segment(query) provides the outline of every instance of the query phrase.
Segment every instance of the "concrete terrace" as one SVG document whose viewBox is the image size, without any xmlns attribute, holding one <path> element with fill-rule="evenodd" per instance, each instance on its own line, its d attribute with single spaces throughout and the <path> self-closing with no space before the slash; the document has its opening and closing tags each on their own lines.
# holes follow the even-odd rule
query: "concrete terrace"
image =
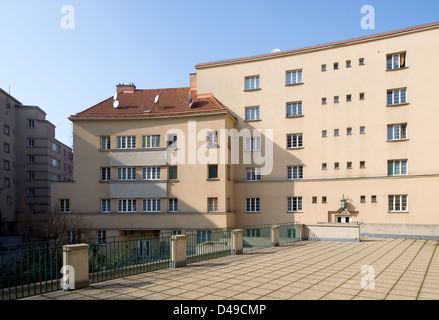
<svg viewBox="0 0 439 320">
<path fill-rule="evenodd" d="M 22 300 L 439 300 L 439 241 L 435 240 L 376 238 L 365 238 L 359 243 L 333 242 L 302 242 L 279 247 L 247 252 L 242 255 L 232 256 L 191 264 L 186 267 L 177 269 L 166 269 L 94 284 L 87 288 L 68 292 L 58 291 L 27 298 Z"/>
</svg>

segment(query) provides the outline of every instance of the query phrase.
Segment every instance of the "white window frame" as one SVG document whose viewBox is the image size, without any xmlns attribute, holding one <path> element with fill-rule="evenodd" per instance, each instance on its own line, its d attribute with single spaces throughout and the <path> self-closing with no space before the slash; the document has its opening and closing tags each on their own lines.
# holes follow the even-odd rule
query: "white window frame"
<svg viewBox="0 0 439 320">
<path fill-rule="evenodd" d="M 394 213 L 404 213 L 408 212 L 408 195 L 389 195 L 389 212 Z M 404 204 L 405 202 L 405 206 L 404 208 Z"/>
<path fill-rule="evenodd" d="M 259 213 L 260 211 L 260 198 L 247 198 L 246 201 L 246 213 Z"/>
<path fill-rule="evenodd" d="M 107 167 L 103 167 L 102 169 L 101 167 L 101 181 L 105 181 L 106 182 L 111 180 L 111 168 Z"/>
<path fill-rule="evenodd" d="M 207 147 L 217 147 L 218 145 L 218 132 L 212 131 L 214 132 L 208 132 L 207 137 Z"/>
<path fill-rule="evenodd" d="M 136 199 L 118 199 L 118 213 L 129 213 L 136 212 Z"/>
<path fill-rule="evenodd" d="M 408 161 L 409 160 L 406 159 L 402 160 L 389 160 L 388 163 L 388 176 L 399 176 L 408 175 Z"/>
<path fill-rule="evenodd" d="M 386 58 L 387 58 L 387 70 L 395 70 L 405 68 L 407 65 L 407 54 L 406 52 L 402 52 L 400 53 L 392 54 L 388 54 Z M 404 65 L 402 65 L 401 61 L 402 59 L 402 55 L 404 60 Z"/>
<path fill-rule="evenodd" d="M 178 143 L 178 135 L 176 134 L 170 134 L 167 136 L 167 140 L 168 148 L 172 149 L 176 149 L 178 146 L 177 141 Z"/>
<path fill-rule="evenodd" d="M 142 147 L 145 149 L 149 149 L 160 148 L 160 135 L 145 135 L 143 136 L 142 137 Z"/>
<path fill-rule="evenodd" d="M 148 213 L 157 213 L 161 212 L 161 199 L 153 198 L 155 199 L 143 199 L 143 212 Z"/>
<path fill-rule="evenodd" d="M 296 70 L 288 71 L 286 73 L 286 85 L 302 84 L 303 82 L 303 74 L 302 69 L 298 69 L 300 70 Z"/>
<path fill-rule="evenodd" d="M 303 133 L 298 133 L 296 134 L 288 134 L 287 137 L 287 149 L 296 149 L 303 148 Z"/>
<path fill-rule="evenodd" d="M 117 136 L 117 149 L 135 149 L 136 147 L 136 136 Z"/>
<path fill-rule="evenodd" d="M 59 211 L 62 213 L 69 213 L 70 211 L 70 203 L 69 199 L 59 199 Z"/>
<path fill-rule="evenodd" d="M 291 102 L 287 103 L 286 108 L 286 116 L 289 117 L 296 117 L 303 116 L 303 106 L 302 101 L 299 101 L 295 102 Z"/>
<path fill-rule="evenodd" d="M 111 211 L 111 199 L 101 199 L 101 213 L 110 213 Z"/>
<path fill-rule="evenodd" d="M 29 137 L 27 146 L 30 147 L 35 147 L 35 140 L 31 138 L 30 139 Z"/>
<path fill-rule="evenodd" d="M 388 141 L 396 141 L 407 140 L 407 124 L 398 124 L 394 125 L 389 125 L 387 134 L 388 136 Z"/>
<path fill-rule="evenodd" d="M 246 181 L 261 181 L 261 168 L 247 168 L 246 173 Z"/>
<path fill-rule="evenodd" d="M 408 88 L 403 88 L 399 89 L 387 90 L 387 105 L 391 106 L 392 105 L 406 104 L 408 100 L 407 89 Z"/>
<path fill-rule="evenodd" d="M 168 211 L 171 212 L 178 212 L 178 199 L 176 198 L 172 198 L 168 200 Z"/>
<path fill-rule="evenodd" d="M 216 197 L 211 197 L 213 198 L 208 198 L 208 212 L 210 213 L 214 213 L 218 212 L 218 198 Z"/>
<path fill-rule="evenodd" d="M 246 151 L 250 152 L 253 151 L 261 151 L 261 139 L 260 137 L 256 137 L 254 138 L 247 138 L 246 141 Z"/>
<path fill-rule="evenodd" d="M 251 76 L 245 77 L 245 91 L 257 90 L 260 89 L 260 77 L 259 75 L 257 76 Z"/>
<path fill-rule="evenodd" d="M 134 167 L 119 167 L 118 170 L 118 181 L 132 181 L 136 180 L 136 168 Z"/>
<path fill-rule="evenodd" d="M 293 181 L 302 180 L 303 178 L 303 166 L 289 166 L 287 169 L 287 176 L 288 180 Z"/>
<path fill-rule="evenodd" d="M 288 200 L 288 212 L 291 213 L 302 213 L 303 211 L 303 197 L 289 197 Z"/>
<path fill-rule="evenodd" d="M 110 150 L 111 148 L 111 140 L 109 136 L 104 136 L 106 137 L 101 137 L 101 150 Z"/>
<path fill-rule="evenodd" d="M 143 180 L 147 181 L 160 180 L 161 178 L 161 167 L 143 167 L 142 172 Z"/>
<path fill-rule="evenodd" d="M 250 107 L 246 107 L 245 110 L 245 121 L 256 121 L 260 120 L 260 107 L 258 106 L 254 106 Z"/>
</svg>

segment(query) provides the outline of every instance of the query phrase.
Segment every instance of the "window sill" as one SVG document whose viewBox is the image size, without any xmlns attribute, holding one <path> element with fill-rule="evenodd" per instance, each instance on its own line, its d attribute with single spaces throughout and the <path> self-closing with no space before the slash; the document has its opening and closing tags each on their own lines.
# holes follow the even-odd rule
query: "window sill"
<svg viewBox="0 0 439 320">
<path fill-rule="evenodd" d="M 411 140 L 409 139 L 400 139 L 398 140 L 387 140 L 386 142 L 392 143 L 403 142 Z"/>
<path fill-rule="evenodd" d="M 385 106 L 390 108 L 393 107 L 397 107 L 409 105 L 411 103 L 405 102 L 407 103 L 392 104 L 389 105 L 389 104 Z"/>
<path fill-rule="evenodd" d="M 218 178 L 210 178 L 206 179 L 206 181 L 220 181 L 220 179 Z"/>
<path fill-rule="evenodd" d="M 257 89 L 248 89 L 246 90 L 245 88 L 244 92 L 251 92 L 260 91 L 263 89 L 259 88 Z"/>
<path fill-rule="evenodd" d="M 287 84 L 286 83 L 285 87 L 292 87 L 304 85 L 304 82 L 299 83 Z"/>
<path fill-rule="evenodd" d="M 388 211 L 389 214 L 408 214 L 411 212 L 407 211 Z"/>
<path fill-rule="evenodd" d="M 244 120 L 244 122 L 260 122 L 263 120 L 261 119 L 257 119 L 253 120 Z"/>
<path fill-rule="evenodd" d="M 261 214 L 261 212 L 260 211 L 256 212 L 247 212 L 247 211 L 244 213 L 249 214 Z"/>
<path fill-rule="evenodd" d="M 287 214 L 303 214 L 303 211 L 287 211 Z"/>
<path fill-rule="evenodd" d="M 303 147 L 299 147 L 295 148 L 287 148 L 287 150 L 300 150 L 305 148 Z"/>
<path fill-rule="evenodd" d="M 181 182 L 177 179 L 169 179 L 168 182 L 171 183 L 178 183 Z"/>
<path fill-rule="evenodd" d="M 408 67 L 403 67 L 399 68 L 391 69 L 386 69 L 386 72 L 391 72 L 403 70 L 410 68 Z"/>
<path fill-rule="evenodd" d="M 305 116 L 303 115 L 287 115 L 286 117 L 287 119 L 302 118 Z"/>
</svg>

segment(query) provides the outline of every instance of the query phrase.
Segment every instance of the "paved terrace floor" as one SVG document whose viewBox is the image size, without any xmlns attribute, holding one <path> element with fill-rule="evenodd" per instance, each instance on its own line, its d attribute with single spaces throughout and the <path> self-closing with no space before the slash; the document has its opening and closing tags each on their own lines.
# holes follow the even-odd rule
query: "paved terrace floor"
<svg viewBox="0 0 439 320">
<path fill-rule="evenodd" d="M 300 242 L 295 244 L 252 251 L 239 256 L 231 256 L 195 263 L 179 269 L 166 269 L 94 284 L 87 288 L 69 292 L 59 291 L 32 297 L 23 300 L 196 300 L 370 300 L 439 300 L 439 241 L 410 239 L 391 239 L 365 238 L 359 243 L 315 242 Z M 374 282 L 369 282 L 373 275 Z"/>
</svg>

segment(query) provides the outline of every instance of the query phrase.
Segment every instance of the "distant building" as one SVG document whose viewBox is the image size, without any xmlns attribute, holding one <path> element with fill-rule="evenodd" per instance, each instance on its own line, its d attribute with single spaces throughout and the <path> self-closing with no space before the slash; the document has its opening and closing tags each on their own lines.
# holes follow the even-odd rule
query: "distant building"
<svg viewBox="0 0 439 320">
<path fill-rule="evenodd" d="M 3 234 L 15 234 L 19 213 L 46 213 L 50 211 L 50 196 L 51 182 L 72 180 L 73 154 L 71 148 L 58 141 L 55 137 L 55 126 L 46 119 L 46 113 L 37 106 L 25 106 L 7 93 L 0 89 L 0 125 L 3 131 L 0 137 L 2 148 L 0 155 L 1 166 L 0 171 L 0 194 L 1 230 Z"/>
</svg>

